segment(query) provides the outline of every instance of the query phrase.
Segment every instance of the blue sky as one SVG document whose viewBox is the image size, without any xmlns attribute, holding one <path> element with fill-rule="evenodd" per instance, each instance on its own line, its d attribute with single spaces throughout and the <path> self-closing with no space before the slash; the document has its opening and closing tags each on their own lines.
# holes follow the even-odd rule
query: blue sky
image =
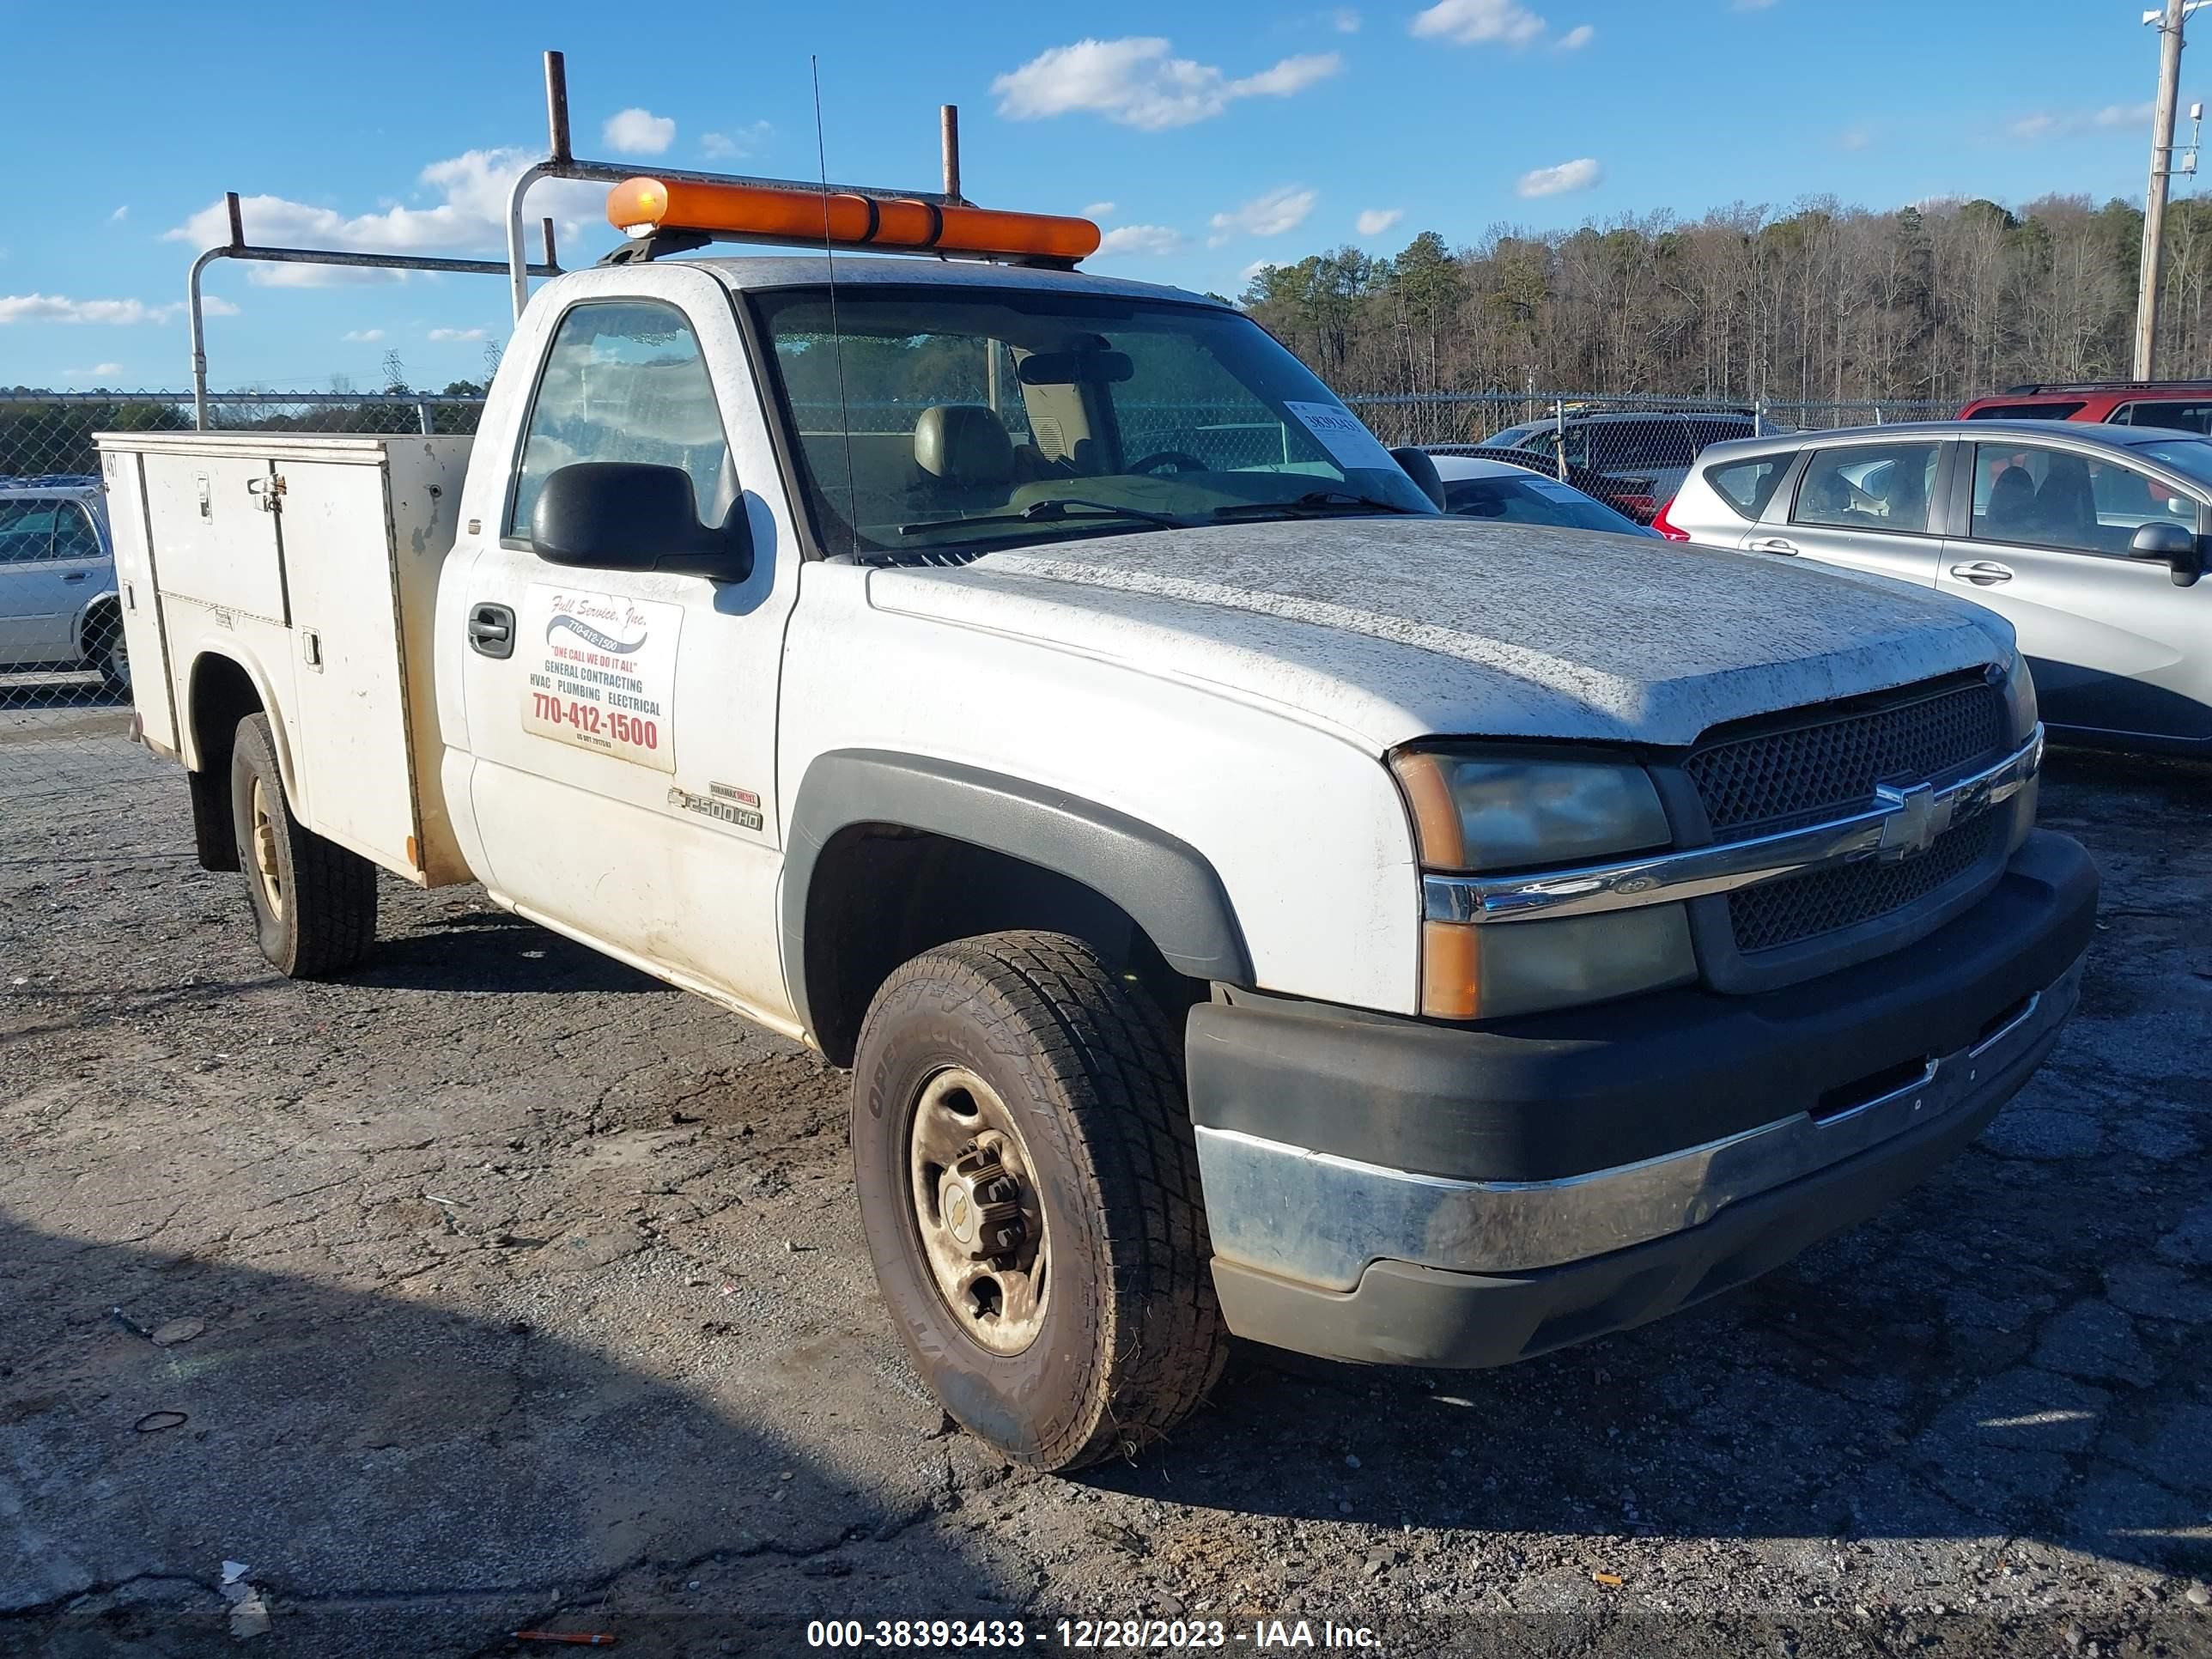
<svg viewBox="0 0 2212 1659">
<path fill-rule="evenodd" d="M 2015 204 L 2051 191 L 2141 198 L 2157 47 L 2139 0 L 1457 0 L 1310 7 L 1296 0 L 1217 0 L 1061 9 L 981 0 L 951 8 L 896 0 L 817 0 L 810 5 L 381 0 L 371 7 L 123 0 L 88 14 L 51 0 L 0 0 L 0 32 L 15 62 L 54 71 L 11 76 L 0 148 L 15 222 L 0 227 L 0 384 L 176 387 L 189 378 L 181 297 L 191 255 L 219 234 L 221 191 L 243 194 L 250 239 L 496 256 L 506 179 L 544 143 L 538 51 L 566 51 L 577 152 L 599 158 L 811 177 L 816 164 L 807 57 L 819 55 L 832 179 L 929 188 L 937 179 L 936 105 L 962 106 L 966 193 L 986 204 L 1098 214 L 1109 240 L 1093 268 L 1235 294 L 1250 266 L 1350 241 L 1387 254 L 1423 228 L 1463 244 L 1500 222 L 1540 230 L 1662 208 L 1687 217 L 1737 200 L 1781 207 L 1820 192 L 1881 208 L 1941 195 L 1985 195 Z M 230 266 L 210 274 L 210 360 L 214 384 L 323 390 L 336 374 L 370 386 L 392 349 L 416 386 L 482 376 L 485 347 L 507 333 L 504 285 L 476 276 L 271 286 L 299 268 Z M 613 245 L 597 187 L 542 185 L 532 204 L 562 220 L 571 265 Z M 2212 81 L 2185 59 L 2184 105 Z"/>
</svg>

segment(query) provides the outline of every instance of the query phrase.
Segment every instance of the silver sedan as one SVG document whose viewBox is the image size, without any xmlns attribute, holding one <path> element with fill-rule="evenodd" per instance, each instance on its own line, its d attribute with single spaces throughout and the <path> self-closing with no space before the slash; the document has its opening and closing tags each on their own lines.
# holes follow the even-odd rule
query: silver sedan
<svg viewBox="0 0 2212 1659">
<path fill-rule="evenodd" d="M 118 603 L 116 578 L 100 483 L 94 478 L 61 477 L 29 480 L 0 479 L 0 670 L 33 668 L 95 670 L 112 690 L 128 690 L 130 668 Z"/>
<path fill-rule="evenodd" d="M 1959 595 L 2005 616 L 2030 660 L 2044 717 L 2057 737 L 2106 746 L 2212 754 L 2212 584 L 2201 583 L 2212 540 L 2212 443 L 2198 434 L 2143 428 L 2032 421 L 1917 423 L 1723 443 L 1705 450 L 1654 526 L 1672 538 L 1844 565 Z"/>
</svg>

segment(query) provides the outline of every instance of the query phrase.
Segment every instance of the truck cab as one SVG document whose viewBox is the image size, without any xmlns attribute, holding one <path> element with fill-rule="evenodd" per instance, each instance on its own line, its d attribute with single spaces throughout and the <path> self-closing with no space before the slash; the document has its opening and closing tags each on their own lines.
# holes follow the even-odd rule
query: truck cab
<svg viewBox="0 0 2212 1659">
<path fill-rule="evenodd" d="M 204 863 L 241 868 L 265 951 L 288 973 L 343 973 L 373 938 L 376 866 L 422 884 L 477 878 L 495 902 L 813 1046 L 852 1073 L 855 1188 L 886 1308 L 948 1412 L 1015 1459 L 1056 1469 L 1135 1450 L 1170 1432 L 1212 1386 L 1230 1334 L 1365 1363 L 1495 1365 L 1653 1318 L 1737 1284 L 1878 1206 L 1973 1137 L 2048 1053 L 2075 999 L 2097 883 L 2079 847 L 2033 826 L 2042 741 L 2033 688 L 2005 624 L 1982 610 L 1838 573 L 1620 537 L 1456 520 L 1293 357 L 1234 309 L 1194 295 L 1023 263 L 821 256 L 634 260 L 558 277 L 530 302 L 471 440 L 126 436 L 103 441 L 118 518 L 145 733 L 190 769 Z"/>
</svg>

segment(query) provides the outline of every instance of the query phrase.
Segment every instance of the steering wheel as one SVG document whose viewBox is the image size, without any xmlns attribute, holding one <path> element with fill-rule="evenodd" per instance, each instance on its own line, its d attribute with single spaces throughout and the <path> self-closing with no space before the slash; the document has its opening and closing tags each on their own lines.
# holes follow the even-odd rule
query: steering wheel
<svg viewBox="0 0 2212 1659">
<path fill-rule="evenodd" d="M 1202 471 L 1209 470 L 1208 464 L 1187 452 L 1170 449 L 1155 452 L 1133 463 L 1127 470 L 1133 474 L 1149 473 L 1163 466 L 1172 465 L 1176 471 Z"/>
</svg>

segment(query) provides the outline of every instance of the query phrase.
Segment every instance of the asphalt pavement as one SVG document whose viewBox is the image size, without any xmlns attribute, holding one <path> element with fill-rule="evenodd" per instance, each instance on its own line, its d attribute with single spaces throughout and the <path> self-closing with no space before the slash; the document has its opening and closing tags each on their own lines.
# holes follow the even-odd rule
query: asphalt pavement
<svg viewBox="0 0 2212 1659">
<path fill-rule="evenodd" d="M 2081 1009 L 2046 1067 L 1976 1146 L 1903 1203 L 1764 1279 L 1674 1320 L 1501 1371 L 1359 1371 L 1243 1350 L 1206 1411 L 1155 1455 L 1065 1480 L 1018 1473 L 945 1421 L 907 1367 L 877 1297 L 850 1205 L 844 1077 L 797 1047 L 490 908 L 472 888 L 425 895 L 387 881 L 380 945 L 344 984 L 288 983 L 256 954 L 239 880 L 193 865 L 182 774 L 120 740 L 120 715 L 91 700 L 0 724 L 0 1641 L 4 1654 L 458 1655 L 558 1650 L 508 1632 L 608 1632 L 629 1653 L 804 1652 L 809 1620 L 961 1620 L 1063 1651 L 1057 1620 L 1160 1619 L 1162 1632 L 1264 1652 L 1268 1620 L 1372 1630 L 1388 1653 L 2163 1655 L 2212 1653 L 2212 770 L 2057 754 L 2044 788 L 2044 821 L 2086 840 L 2107 882 Z"/>
</svg>

